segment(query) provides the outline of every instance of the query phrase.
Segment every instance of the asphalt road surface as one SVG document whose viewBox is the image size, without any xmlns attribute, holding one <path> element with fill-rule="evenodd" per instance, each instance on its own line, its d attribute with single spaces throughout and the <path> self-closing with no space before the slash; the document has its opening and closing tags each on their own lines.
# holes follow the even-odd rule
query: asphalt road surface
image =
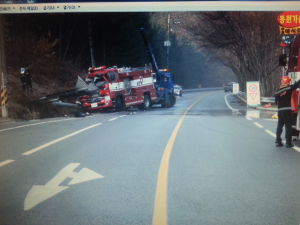
<svg viewBox="0 0 300 225">
<path fill-rule="evenodd" d="M 81 225 L 85 224 L 114 225 L 122 224 L 185 225 L 193 224 L 198 225 L 300 225 L 300 141 L 295 141 L 295 148 L 275 147 L 276 120 L 271 118 L 274 113 L 249 108 L 234 95 L 223 91 L 204 92 L 184 94 L 171 109 L 155 106 L 146 112 L 135 109 L 117 113 L 97 113 L 84 118 L 63 118 L 7 123 L 0 123 L 0 225 L 39 225 L 43 224 L 56 225 Z"/>
</svg>

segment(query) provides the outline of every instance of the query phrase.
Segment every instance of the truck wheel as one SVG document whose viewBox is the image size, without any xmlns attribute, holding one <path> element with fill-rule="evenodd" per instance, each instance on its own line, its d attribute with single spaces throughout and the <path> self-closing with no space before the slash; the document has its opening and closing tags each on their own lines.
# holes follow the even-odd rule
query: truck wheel
<svg viewBox="0 0 300 225">
<path fill-rule="evenodd" d="M 168 100 L 166 106 L 166 108 L 170 108 L 172 105 L 172 96 L 170 95 L 168 95 Z"/>
<path fill-rule="evenodd" d="M 144 98 L 144 106 L 145 110 L 148 110 L 151 106 L 151 100 L 149 96 L 150 95 L 145 95 Z"/>
<path fill-rule="evenodd" d="M 176 103 L 176 98 L 173 94 L 173 96 L 171 96 L 171 107 L 173 107 Z"/>
<path fill-rule="evenodd" d="M 148 110 L 151 106 L 151 101 L 149 95 L 144 95 L 144 102 L 140 105 L 138 105 L 138 108 L 141 110 Z"/>
<path fill-rule="evenodd" d="M 117 97 L 116 104 L 116 111 L 119 112 L 124 110 L 124 108 L 123 101 L 121 97 Z"/>
<path fill-rule="evenodd" d="M 166 107 L 165 100 L 166 99 L 161 99 L 161 102 L 160 100 L 162 108 L 165 108 Z"/>
</svg>

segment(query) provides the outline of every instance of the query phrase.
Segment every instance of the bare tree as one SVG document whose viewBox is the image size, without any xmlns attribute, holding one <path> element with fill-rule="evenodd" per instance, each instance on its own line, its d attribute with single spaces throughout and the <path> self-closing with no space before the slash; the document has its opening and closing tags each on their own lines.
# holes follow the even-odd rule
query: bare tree
<svg viewBox="0 0 300 225">
<path fill-rule="evenodd" d="M 245 91 L 246 81 L 260 81 L 261 87 L 261 94 L 265 96 L 268 95 L 273 95 L 275 87 L 274 82 L 278 82 L 278 79 L 272 79 L 281 72 L 278 67 L 278 56 L 280 52 L 278 27 L 276 19 L 280 12 L 194 12 L 187 14 L 181 14 L 182 20 L 181 26 L 187 31 L 192 40 L 196 43 L 198 47 L 203 49 L 211 55 L 219 60 L 225 65 L 231 68 L 236 75 L 240 84 L 241 90 Z"/>
</svg>

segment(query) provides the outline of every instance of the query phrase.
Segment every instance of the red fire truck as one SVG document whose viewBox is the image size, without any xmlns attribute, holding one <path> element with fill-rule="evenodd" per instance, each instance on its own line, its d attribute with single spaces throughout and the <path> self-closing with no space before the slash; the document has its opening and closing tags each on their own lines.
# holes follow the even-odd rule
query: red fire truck
<svg viewBox="0 0 300 225">
<path fill-rule="evenodd" d="M 150 67 L 138 68 L 119 68 L 115 67 L 111 68 L 107 68 L 104 66 L 94 68 L 90 68 L 88 76 L 85 79 L 85 84 L 95 88 L 93 94 L 79 96 L 78 100 L 87 111 L 93 111 L 101 109 L 109 109 L 114 108 L 118 111 L 121 111 L 128 107 L 135 105 L 142 110 L 146 110 L 150 108 L 152 104 L 157 98 L 153 79 L 151 73 Z"/>
</svg>

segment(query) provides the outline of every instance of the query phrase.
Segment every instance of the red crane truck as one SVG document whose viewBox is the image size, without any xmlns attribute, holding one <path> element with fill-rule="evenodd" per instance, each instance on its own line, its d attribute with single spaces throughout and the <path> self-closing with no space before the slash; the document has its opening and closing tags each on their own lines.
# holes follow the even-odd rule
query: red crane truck
<svg viewBox="0 0 300 225">
<path fill-rule="evenodd" d="M 90 68 L 88 76 L 85 79 L 85 83 L 90 86 L 91 85 L 97 87 L 93 93 L 88 95 L 79 96 L 78 100 L 85 110 L 89 111 L 93 111 L 101 109 L 110 109 L 114 108 L 118 111 L 121 111 L 128 107 L 136 105 L 140 110 L 146 110 L 150 108 L 152 104 L 157 98 L 153 79 L 151 73 L 150 67 L 138 68 L 119 68 L 115 67 L 111 68 L 107 68 L 104 66 L 94 68 Z"/>
</svg>

